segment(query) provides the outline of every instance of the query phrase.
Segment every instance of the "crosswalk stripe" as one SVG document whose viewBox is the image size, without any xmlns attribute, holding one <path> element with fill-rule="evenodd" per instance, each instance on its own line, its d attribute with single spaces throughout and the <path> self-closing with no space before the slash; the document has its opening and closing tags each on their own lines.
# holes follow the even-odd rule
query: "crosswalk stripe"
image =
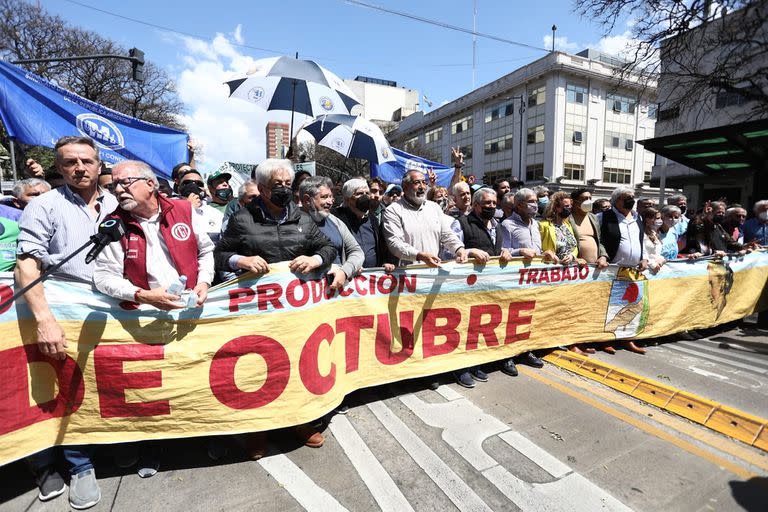
<svg viewBox="0 0 768 512">
<path fill-rule="evenodd" d="M 764 370 L 768 370 L 768 362 L 764 362 L 759 360 L 754 360 L 757 358 L 735 353 L 731 350 L 726 349 L 726 350 L 714 348 L 694 342 L 677 342 L 678 344 L 692 349 L 693 350 L 705 352 L 709 355 L 710 354 L 721 356 L 730 359 L 734 359 L 742 361 L 758 366 L 764 366 Z"/>
<path fill-rule="evenodd" d="M 460 511 L 491 511 L 490 507 L 441 459 L 382 402 L 368 403 L 368 407 L 376 417 L 406 451 L 409 455 L 425 472 Z"/>
<path fill-rule="evenodd" d="M 571 472 L 571 468 L 517 432 L 511 431 L 507 431 L 498 436 L 512 447 L 555 478 L 560 478 Z"/>
<path fill-rule="evenodd" d="M 334 437 L 342 448 L 383 512 L 400 512 L 413 511 L 413 509 L 393 480 L 373 454 L 348 419 L 343 416 L 335 415 L 330 424 L 330 429 Z"/>
<path fill-rule="evenodd" d="M 727 364 L 736 368 L 749 370 L 764 375 L 768 375 L 768 370 L 752 365 L 731 360 L 713 355 L 705 354 L 702 352 L 689 349 L 682 347 L 667 344 L 663 347 L 676 351 L 696 356 L 716 362 Z"/>
<path fill-rule="evenodd" d="M 284 454 L 279 454 L 260 459 L 258 463 L 289 492 L 294 499 L 307 511 L 328 512 L 349 512 L 341 504 L 326 491 L 320 487 Z"/>
</svg>

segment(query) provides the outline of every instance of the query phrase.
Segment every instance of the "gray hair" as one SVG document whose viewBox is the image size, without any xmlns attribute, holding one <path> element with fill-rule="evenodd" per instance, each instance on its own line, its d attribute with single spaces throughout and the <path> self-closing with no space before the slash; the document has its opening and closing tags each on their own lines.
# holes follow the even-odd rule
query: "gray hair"
<svg viewBox="0 0 768 512">
<path fill-rule="evenodd" d="M 464 187 L 471 190 L 470 186 L 465 182 L 459 181 L 451 187 L 451 191 L 450 191 L 452 196 L 456 196 L 462 192 Z"/>
<path fill-rule="evenodd" d="M 301 182 L 299 189 L 299 196 L 302 197 L 306 194 L 313 198 L 316 196 L 320 188 L 324 186 L 332 190 L 333 184 L 329 177 L 321 176 L 310 176 Z"/>
<path fill-rule="evenodd" d="M 719 201 L 712 201 L 710 204 L 713 210 L 722 207 L 723 209 L 727 209 L 727 206 L 725 202 Z"/>
<path fill-rule="evenodd" d="M 250 179 L 246 181 L 239 187 L 238 192 L 238 198 L 241 199 L 246 195 L 247 188 L 250 186 L 257 186 L 258 182 L 254 179 Z"/>
<path fill-rule="evenodd" d="M 515 198 L 517 191 L 510 191 L 505 194 L 502 198 L 501 203 L 504 204 L 514 204 Z"/>
<path fill-rule="evenodd" d="M 491 195 L 497 198 L 497 193 L 491 188 L 487 187 L 483 187 L 474 192 L 472 198 L 471 205 L 474 206 L 478 204 L 484 200 L 485 196 Z"/>
<path fill-rule="evenodd" d="M 352 178 L 344 183 L 342 190 L 342 195 L 345 200 L 352 197 L 357 190 L 364 187 L 368 188 L 368 184 L 366 180 L 361 178 Z"/>
<path fill-rule="evenodd" d="M 55 162 L 58 163 L 59 159 L 58 149 L 66 145 L 75 144 L 90 146 L 94 151 L 96 156 L 96 161 L 100 163 L 100 157 L 99 150 L 94 140 L 89 137 L 83 136 L 65 136 L 58 139 L 54 147 L 55 155 Z"/>
<path fill-rule="evenodd" d="M 619 186 L 614 189 L 611 195 L 610 202 L 612 206 L 615 206 L 618 200 L 622 195 L 627 194 L 631 194 L 634 198 L 635 189 L 625 186 Z"/>
<path fill-rule="evenodd" d="M 28 178 L 16 182 L 12 189 L 12 196 L 18 199 L 27 189 L 35 187 L 39 185 L 44 186 L 49 192 L 51 188 L 50 184 L 45 181 L 41 179 L 35 178 Z"/>
<path fill-rule="evenodd" d="M 137 169 L 139 176 L 152 180 L 157 186 L 158 180 L 156 175 L 149 165 L 144 162 L 137 160 L 124 160 L 119 162 L 112 167 L 113 174 L 117 171 L 128 167 Z"/>
<path fill-rule="evenodd" d="M 424 177 L 425 173 L 419 170 L 415 169 L 411 169 L 407 171 L 402 179 L 402 185 L 410 184 L 413 180 L 412 175 L 412 173 L 417 173 Z"/>
<path fill-rule="evenodd" d="M 768 206 L 768 199 L 764 200 L 757 201 L 754 205 L 753 210 L 756 214 L 757 213 L 759 209 L 763 207 Z"/>
<path fill-rule="evenodd" d="M 661 209 L 661 213 L 663 217 L 671 218 L 673 213 L 677 213 L 680 215 L 682 215 L 680 208 L 674 205 L 668 205 L 670 204 L 666 205 Z"/>
<path fill-rule="evenodd" d="M 533 190 L 532 192 L 538 196 L 543 193 L 543 194 L 548 195 L 549 193 L 549 189 L 545 186 L 536 186 Z"/>
<path fill-rule="evenodd" d="M 667 204 L 676 204 L 681 200 L 685 200 L 687 203 L 687 197 L 683 194 L 675 194 L 673 195 L 668 197 L 667 200 Z"/>
<path fill-rule="evenodd" d="M 288 159 L 269 158 L 261 162 L 254 171 L 253 179 L 256 181 L 258 185 L 266 186 L 272 177 L 273 173 L 279 170 L 286 170 L 290 172 L 291 180 L 292 182 L 295 175 L 292 162 Z"/>
<path fill-rule="evenodd" d="M 527 188 L 522 188 L 514 193 L 514 204 L 522 204 L 526 202 L 529 195 L 533 195 L 536 196 L 536 192 L 534 190 Z"/>
</svg>

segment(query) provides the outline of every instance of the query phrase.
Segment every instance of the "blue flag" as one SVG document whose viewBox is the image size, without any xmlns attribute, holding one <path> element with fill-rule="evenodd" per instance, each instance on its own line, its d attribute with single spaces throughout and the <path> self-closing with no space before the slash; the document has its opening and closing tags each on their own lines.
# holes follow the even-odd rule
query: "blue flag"
<svg viewBox="0 0 768 512">
<path fill-rule="evenodd" d="M 11 138 L 25 144 L 52 147 L 61 136 L 84 135 L 93 139 L 99 147 L 102 161 L 113 163 L 128 159 L 143 161 L 152 167 L 158 175 L 168 178 L 174 165 L 187 160 L 187 133 L 142 121 L 115 111 L 59 87 L 38 76 L 5 62 L 0 61 L 0 117 Z"/>
<path fill-rule="evenodd" d="M 372 177 L 377 177 L 388 183 L 395 183 L 399 184 L 407 171 L 415 169 L 426 173 L 431 168 L 437 176 L 437 185 L 445 187 L 449 187 L 454 173 L 454 168 L 419 157 L 398 149 L 392 148 L 393 153 L 397 161 L 378 164 L 371 163 L 371 173 Z"/>
</svg>

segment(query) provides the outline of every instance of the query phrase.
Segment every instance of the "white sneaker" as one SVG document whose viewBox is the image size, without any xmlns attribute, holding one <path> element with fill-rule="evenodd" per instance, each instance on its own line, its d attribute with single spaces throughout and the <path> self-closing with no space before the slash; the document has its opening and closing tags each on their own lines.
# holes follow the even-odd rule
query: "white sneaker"
<svg viewBox="0 0 768 512">
<path fill-rule="evenodd" d="M 97 504 L 101 498 L 101 491 L 95 476 L 95 472 L 92 468 L 72 476 L 70 483 L 69 497 L 69 501 L 72 508 L 79 510 L 87 509 Z"/>
</svg>

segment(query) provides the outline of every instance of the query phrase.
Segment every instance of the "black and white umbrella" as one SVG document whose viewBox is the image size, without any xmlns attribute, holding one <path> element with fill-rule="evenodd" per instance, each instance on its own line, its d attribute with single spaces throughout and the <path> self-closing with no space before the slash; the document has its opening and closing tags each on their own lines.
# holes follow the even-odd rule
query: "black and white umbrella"
<svg viewBox="0 0 768 512">
<path fill-rule="evenodd" d="M 267 110 L 284 110 L 315 117 L 324 114 L 350 114 L 353 108 L 360 103 L 347 85 L 338 76 L 312 61 L 282 56 L 258 60 L 245 76 L 225 82 L 230 87 L 230 97 L 236 97 L 256 104 Z"/>
<path fill-rule="evenodd" d="M 329 148 L 349 158 L 359 158 L 367 160 L 371 163 L 379 164 L 396 160 L 391 148 L 380 128 L 373 123 L 361 117 L 341 114 L 330 114 L 321 116 L 305 124 L 302 128 L 313 136 L 318 144 Z"/>
</svg>

